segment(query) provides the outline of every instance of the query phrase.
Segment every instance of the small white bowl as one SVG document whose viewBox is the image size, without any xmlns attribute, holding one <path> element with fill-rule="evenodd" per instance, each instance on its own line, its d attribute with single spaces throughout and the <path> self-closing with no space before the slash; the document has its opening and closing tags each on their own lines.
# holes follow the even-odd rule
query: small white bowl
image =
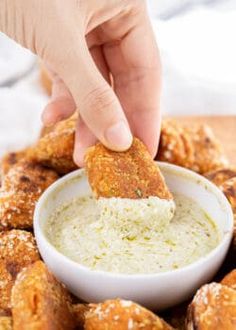
<svg viewBox="0 0 236 330">
<path fill-rule="evenodd" d="M 52 212 L 59 206 L 75 197 L 86 195 L 91 191 L 83 168 L 67 175 L 56 182 L 45 191 L 37 204 L 34 216 L 34 230 L 39 250 L 45 262 L 58 279 L 66 285 L 71 292 L 83 300 L 90 302 L 99 302 L 106 299 L 118 297 L 135 301 L 151 309 L 163 309 L 179 303 L 187 299 L 203 284 L 209 281 L 214 275 L 222 264 L 230 244 L 233 232 L 233 214 L 229 203 L 221 191 L 213 184 L 203 177 L 189 170 L 176 166 L 164 163 L 158 163 L 171 191 L 183 194 L 192 198 L 205 210 L 217 225 L 222 235 L 222 239 L 216 248 L 202 258 L 183 268 L 166 272 L 153 274 L 118 274 L 92 270 L 73 261 L 56 250 L 52 244 L 46 238 L 44 229 L 47 224 L 47 220 Z"/>
</svg>

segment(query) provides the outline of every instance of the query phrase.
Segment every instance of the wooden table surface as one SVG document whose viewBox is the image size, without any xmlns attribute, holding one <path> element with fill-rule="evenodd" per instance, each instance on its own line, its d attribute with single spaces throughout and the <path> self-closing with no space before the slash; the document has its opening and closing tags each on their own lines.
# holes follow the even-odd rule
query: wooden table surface
<svg viewBox="0 0 236 330">
<path fill-rule="evenodd" d="M 236 116 L 204 116 L 200 117 L 196 116 L 181 117 L 183 116 L 174 119 L 180 120 L 183 123 L 189 123 L 191 126 L 191 123 L 205 123 L 212 127 L 215 134 L 222 144 L 226 154 L 228 157 L 232 165 L 236 165 Z"/>
</svg>

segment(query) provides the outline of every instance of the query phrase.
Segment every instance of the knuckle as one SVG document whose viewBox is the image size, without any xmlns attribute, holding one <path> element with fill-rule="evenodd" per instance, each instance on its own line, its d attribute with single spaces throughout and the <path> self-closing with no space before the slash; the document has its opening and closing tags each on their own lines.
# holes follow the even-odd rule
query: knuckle
<svg viewBox="0 0 236 330">
<path fill-rule="evenodd" d="M 83 103 L 84 108 L 86 112 L 94 113 L 94 112 L 103 114 L 104 113 L 108 113 L 111 109 L 112 111 L 112 106 L 116 104 L 116 100 L 112 92 L 106 87 L 98 87 L 93 89 L 85 96 Z"/>
</svg>

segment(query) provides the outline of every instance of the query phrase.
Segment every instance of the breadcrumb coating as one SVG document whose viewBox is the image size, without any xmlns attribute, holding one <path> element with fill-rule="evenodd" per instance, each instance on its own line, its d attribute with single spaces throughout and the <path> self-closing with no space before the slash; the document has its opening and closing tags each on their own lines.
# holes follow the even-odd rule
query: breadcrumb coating
<svg viewBox="0 0 236 330">
<path fill-rule="evenodd" d="M 160 143 L 159 150 L 157 156 L 158 160 L 164 161 L 188 168 L 198 173 L 203 174 L 217 169 L 224 168 L 228 163 L 221 146 L 214 135 L 210 127 L 206 125 L 193 125 L 191 126 L 183 125 L 173 120 L 164 120 L 162 124 Z"/>
<path fill-rule="evenodd" d="M 221 187 L 224 183 L 226 181 L 234 177 L 236 177 L 236 168 L 224 168 L 218 170 L 209 172 L 205 174 L 205 177 L 209 180 L 211 181 L 219 187 Z"/>
<path fill-rule="evenodd" d="M 73 155 L 75 135 L 76 115 L 64 121 L 60 122 L 52 128 L 52 130 L 42 136 L 38 141 L 36 145 L 29 149 L 28 156 L 32 160 L 52 169 L 54 169 L 57 173 L 61 174 L 65 174 L 70 172 L 78 168 L 73 159 Z"/>
<path fill-rule="evenodd" d="M 0 232 L 0 309 L 7 311 L 11 308 L 10 303 L 11 290 L 17 275 L 23 268 L 31 264 L 40 259 L 40 257 L 36 245 L 35 240 L 32 234 L 28 232 L 20 230 L 9 230 L 11 231 Z"/>
<path fill-rule="evenodd" d="M 15 152 L 10 152 L 5 155 L 1 160 L 1 170 L 2 176 L 6 175 L 13 165 L 14 165 L 20 162 L 22 159 L 27 158 L 27 156 L 28 148 L 23 150 Z"/>
<path fill-rule="evenodd" d="M 32 228 L 33 216 L 35 205 L 42 193 L 54 182 L 58 179 L 58 175 L 52 170 L 47 169 L 40 165 L 29 162 L 20 162 L 12 167 L 3 178 L 2 185 L 0 191 L 0 229 L 7 229 L 11 228 L 26 229 Z"/>
<path fill-rule="evenodd" d="M 170 325 L 150 311 L 133 302 L 125 300 L 117 299 L 112 300 L 108 300 L 102 303 L 96 304 L 89 304 L 89 311 L 85 315 L 85 324 L 84 329 L 87 330 L 130 330 L 169 330 L 173 329 Z"/>
<path fill-rule="evenodd" d="M 187 329 L 190 330 L 194 329 L 205 330 L 214 330 L 218 329 L 227 330 L 234 330 L 236 323 L 236 291 L 224 285 L 216 283 L 211 283 L 204 286 L 198 290 L 192 302 L 189 307 L 188 311 L 187 322 Z"/>
<path fill-rule="evenodd" d="M 133 143 L 129 150 L 124 152 L 116 152 L 108 149 L 100 143 L 88 149 L 85 159 L 85 165 L 90 185 L 96 197 L 104 197 L 108 198 L 115 197 L 135 199 L 146 198 L 150 196 L 156 196 L 162 199 L 173 199 L 172 195 L 169 191 L 166 185 L 163 177 L 159 169 L 153 160 L 144 144 L 136 138 L 134 138 Z"/>
<path fill-rule="evenodd" d="M 191 140 L 191 137 L 188 131 L 181 125 L 177 122 L 173 120 L 163 120 L 162 125 L 161 132 L 159 149 L 157 157 L 158 160 L 167 162 L 181 166 L 189 168 L 193 167 L 194 161 L 194 151 L 193 144 Z"/>
<path fill-rule="evenodd" d="M 42 261 L 38 261 L 23 270 L 18 275 L 14 287 L 13 287 L 11 300 L 12 304 L 12 312 L 14 325 L 14 329 L 29 330 L 66 330 L 76 329 L 76 321 L 73 313 L 70 296 L 66 289 L 62 286 L 48 270 Z"/>
<path fill-rule="evenodd" d="M 231 288 L 236 290 L 236 269 L 235 269 L 230 272 L 230 273 L 225 276 L 221 282 L 221 284 L 231 287 Z"/>
<path fill-rule="evenodd" d="M 12 330 L 13 328 L 12 318 L 8 316 L 0 316 L 0 330 Z"/>
<path fill-rule="evenodd" d="M 198 127 L 193 125 L 193 128 L 189 128 L 189 132 L 192 136 L 194 148 L 195 161 L 192 169 L 197 172 L 202 173 L 200 174 L 206 173 L 210 171 L 218 169 L 223 168 L 229 164 L 223 152 L 222 147 L 219 142 L 216 138 L 211 128 L 207 125 L 200 125 Z"/>
</svg>

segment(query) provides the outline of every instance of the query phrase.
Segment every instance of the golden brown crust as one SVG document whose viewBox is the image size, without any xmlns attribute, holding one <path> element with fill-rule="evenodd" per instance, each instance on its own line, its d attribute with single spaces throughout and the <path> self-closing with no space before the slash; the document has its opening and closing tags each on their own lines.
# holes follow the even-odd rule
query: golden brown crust
<svg viewBox="0 0 236 330">
<path fill-rule="evenodd" d="M 231 330 L 235 329 L 236 323 L 236 291 L 224 285 L 216 283 L 212 283 L 203 286 L 202 288 L 198 290 L 192 302 L 189 307 L 188 311 L 187 322 L 187 330 L 214 330 L 218 329 Z"/>
<path fill-rule="evenodd" d="M 32 228 L 33 214 L 36 202 L 47 187 L 57 180 L 58 176 L 54 171 L 47 169 L 40 165 L 29 162 L 20 162 L 13 166 L 3 178 L 2 185 L 0 192 L 0 228 L 3 229 L 14 228 L 23 229 Z"/>
<path fill-rule="evenodd" d="M 85 315 L 85 330 L 125 330 L 129 329 L 138 330 L 169 330 L 174 329 L 164 321 L 154 314 L 141 306 L 132 302 L 118 299 L 108 300 L 102 303 L 89 305 L 90 309 Z"/>
<path fill-rule="evenodd" d="M 192 141 L 188 131 L 182 126 L 174 120 L 163 120 L 162 124 L 159 149 L 157 156 L 158 160 L 167 162 L 175 164 L 181 166 L 189 168 L 193 167 L 194 159 L 194 151 Z"/>
<path fill-rule="evenodd" d="M 207 125 L 200 125 L 189 129 L 189 133 L 192 137 L 194 148 L 195 161 L 192 169 L 202 174 L 218 169 L 223 168 L 227 165 L 227 161 L 225 156 L 224 156 L 222 148 L 220 144 L 214 135 L 212 129 Z"/>
<path fill-rule="evenodd" d="M 9 309 L 5 310 L 7 309 L 1 309 L 0 307 L 0 317 L 5 316 L 9 316 L 13 315 L 11 314 L 11 310 Z"/>
<path fill-rule="evenodd" d="M 77 305 L 73 305 L 73 310 L 76 321 L 76 329 L 79 330 L 81 329 L 82 330 L 84 329 L 85 317 L 85 313 L 89 311 L 89 305 L 85 304 L 75 304 Z"/>
<path fill-rule="evenodd" d="M 27 158 L 27 156 L 28 148 L 25 149 L 20 151 L 14 152 L 10 152 L 8 153 L 2 158 L 1 163 L 1 171 L 3 176 L 6 175 L 11 168 L 13 166 L 21 161 L 22 159 Z"/>
<path fill-rule="evenodd" d="M 231 287 L 231 288 L 236 290 L 236 269 L 235 269 L 230 272 L 230 273 L 225 276 L 221 282 L 221 284 Z"/>
<path fill-rule="evenodd" d="M 10 301 L 12 287 L 14 283 L 14 281 L 11 275 L 6 268 L 6 266 L 4 262 L 0 261 L 0 307 L 1 313 L 10 313 L 11 309 L 10 310 L 11 306 Z"/>
<path fill-rule="evenodd" d="M 211 181 L 219 187 L 221 187 L 224 183 L 226 181 L 234 177 L 236 177 L 236 168 L 232 168 L 234 167 L 230 168 L 225 168 L 214 171 L 209 172 L 205 174 L 205 177 L 209 180 Z"/>
<path fill-rule="evenodd" d="M 0 309 L 7 311 L 10 309 L 10 300 L 11 290 L 17 275 L 23 268 L 40 259 L 40 257 L 36 245 L 35 240 L 32 234 L 28 232 L 20 230 L 10 230 L 12 231 L 0 232 Z"/>
<path fill-rule="evenodd" d="M 133 143 L 129 150 L 124 152 L 116 152 L 108 149 L 100 143 L 93 147 L 89 148 L 85 157 L 85 165 L 90 185 L 96 197 L 104 197 L 108 198 L 112 197 L 129 198 L 134 199 L 145 198 L 151 196 L 156 196 L 163 199 L 171 199 L 173 198 L 166 185 L 163 177 L 159 169 L 151 157 L 147 149 L 141 141 L 134 137 Z"/>
<path fill-rule="evenodd" d="M 54 330 L 75 329 L 76 325 L 71 304 L 70 296 L 66 290 L 47 269 L 43 262 L 37 261 L 36 263 L 26 268 L 18 275 L 12 291 L 12 311 L 14 326 L 14 330 Z"/>
<path fill-rule="evenodd" d="M 65 174 L 70 172 L 78 168 L 73 159 L 73 155 L 75 131 L 76 114 L 70 118 L 57 124 L 49 133 L 43 135 L 36 144 L 36 145 L 29 149 L 28 156 L 32 161 L 37 162 L 47 167 L 54 169 L 57 173 L 61 174 Z"/>
<path fill-rule="evenodd" d="M 0 315 L 0 330 L 11 330 L 13 329 L 12 318 L 8 316 L 3 316 L 1 317 Z"/>
<path fill-rule="evenodd" d="M 227 163 L 227 161 L 223 153 L 221 146 L 215 137 L 210 127 L 206 125 L 194 125 L 190 126 L 184 125 L 172 120 L 163 120 L 162 126 L 159 151 L 157 157 L 158 160 L 164 161 L 188 168 L 202 174 L 214 170 L 225 167 Z"/>
</svg>

